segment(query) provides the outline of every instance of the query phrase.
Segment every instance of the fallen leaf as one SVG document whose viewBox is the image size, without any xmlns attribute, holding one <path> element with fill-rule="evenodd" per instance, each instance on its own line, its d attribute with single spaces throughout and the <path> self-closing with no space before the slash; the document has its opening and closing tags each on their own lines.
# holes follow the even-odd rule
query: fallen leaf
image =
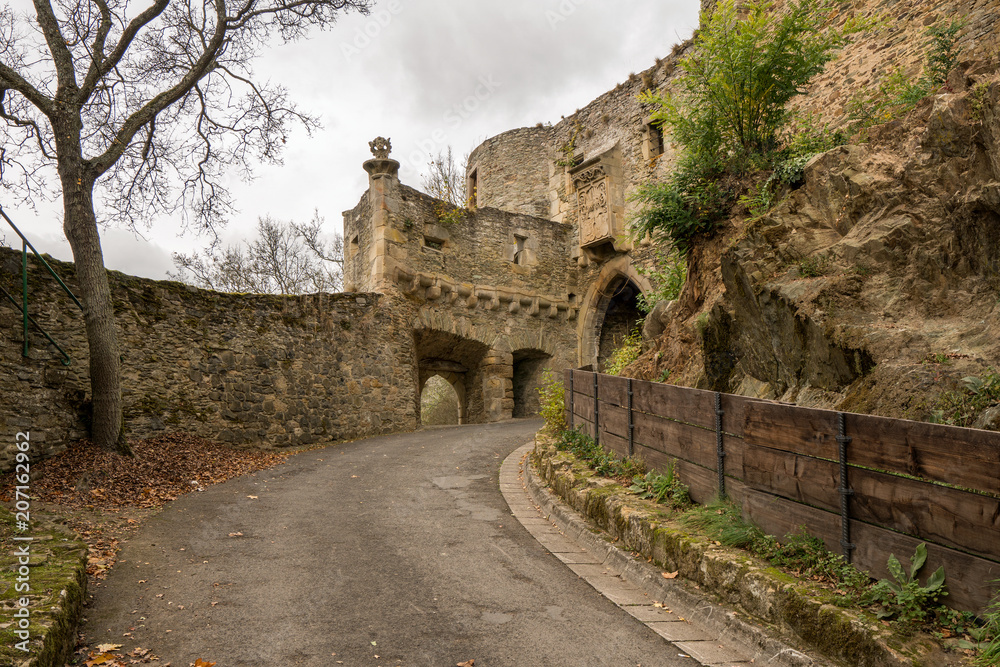
<svg viewBox="0 0 1000 667">
<path fill-rule="evenodd" d="M 457 663 L 457 667 L 474 667 L 475 660 L 474 659 L 470 659 L 470 660 L 461 663 Z"/>
<path fill-rule="evenodd" d="M 191 663 L 193 667 L 212 667 L 217 664 L 214 662 L 208 662 L 204 661 L 199 658 L 193 663 Z"/>
<path fill-rule="evenodd" d="M 232 532 L 227 535 L 230 537 L 236 537 L 243 536 L 243 533 L 241 532 Z"/>
<path fill-rule="evenodd" d="M 96 651 L 99 653 L 106 653 L 110 651 L 115 651 L 119 650 L 122 646 L 121 644 L 101 644 L 96 647 Z"/>
<path fill-rule="evenodd" d="M 247 498 L 252 499 L 256 499 L 259 497 L 256 495 L 247 495 Z"/>
<path fill-rule="evenodd" d="M 675 571 L 671 573 L 665 572 L 663 572 L 662 575 L 665 579 L 673 579 L 677 577 L 679 573 L 679 571 Z"/>
</svg>

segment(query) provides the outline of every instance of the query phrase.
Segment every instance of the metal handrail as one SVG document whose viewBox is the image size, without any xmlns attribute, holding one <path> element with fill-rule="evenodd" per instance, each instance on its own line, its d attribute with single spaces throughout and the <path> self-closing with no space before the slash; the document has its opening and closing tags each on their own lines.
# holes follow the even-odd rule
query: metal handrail
<svg viewBox="0 0 1000 667">
<path fill-rule="evenodd" d="M 28 277 L 27 252 L 29 248 L 50 274 L 79 308 L 84 312 L 84 307 L 70 289 L 49 264 L 34 247 L 3 210 L 0 204 L 0 215 L 21 239 L 22 243 L 22 298 L 20 303 L 4 288 L 0 286 L 0 291 L 17 307 L 22 311 L 23 356 L 27 357 L 29 352 L 28 327 L 29 323 L 39 330 L 46 338 L 60 353 L 63 357 L 62 363 L 67 366 L 71 364 L 71 358 L 68 353 L 64 351 L 28 312 Z"/>
</svg>

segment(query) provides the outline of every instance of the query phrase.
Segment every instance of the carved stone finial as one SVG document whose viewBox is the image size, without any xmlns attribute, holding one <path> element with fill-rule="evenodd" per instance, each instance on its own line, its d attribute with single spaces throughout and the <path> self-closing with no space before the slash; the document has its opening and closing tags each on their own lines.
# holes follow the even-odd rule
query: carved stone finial
<svg viewBox="0 0 1000 667">
<path fill-rule="evenodd" d="M 369 143 L 372 154 L 378 159 L 388 159 L 389 154 L 391 151 L 391 140 L 380 136 Z"/>
</svg>

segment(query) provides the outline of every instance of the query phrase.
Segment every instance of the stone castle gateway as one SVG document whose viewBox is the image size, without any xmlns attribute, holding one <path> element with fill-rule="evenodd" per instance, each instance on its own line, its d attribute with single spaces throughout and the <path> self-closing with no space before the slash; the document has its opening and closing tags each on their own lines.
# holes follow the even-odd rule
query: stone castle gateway
<svg viewBox="0 0 1000 667">
<path fill-rule="evenodd" d="M 414 429 L 419 422 L 419 393 L 428 379 L 439 374 L 457 390 L 464 422 L 482 422 L 529 414 L 537 410 L 536 388 L 543 369 L 601 365 L 637 318 L 636 297 L 653 289 L 643 272 L 656 266 L 658 249 L 647 241 L 631 242 L 624 233 L 630 210 L 628 195 L 643 181 L 666 179 L 674 159 L 673 149 L 637 96 L 645 89 L 669 88 L 687 44 L 645 71 L 634 75 L 557 124 L 514 129 L 487 140 L 471 153 L 466 179 L 473 210 L 454 223 L 441 202 L 400 183 L 386 144 L 368 163 L 369 189 L 345 216 L 345 293 L 296 296 L 218 294 L 173 282 L 145 280 L 110 272 L 123 358 L 126 419 L 129 435 L 142 437 L 167 430 L 186 431 L 247 446 L 284 447 Z M 22 357 L 20 309 L 0 299 L 0 437 L 10 444 L 16 432 L 31 429 L 36 453 L 45 457 L 87 433 L 89 382 L 83 318 L 33 260 L 28 268 L 32 317 L 72 356 L 68 367 L 37 331 L 29 331 L 29 355 Z M 833 122 L 849 100 L 840 88 L 849 76 L 868 86 L 874 73 L 892 65 L 918 69 L 923 61 L 923 27 L 938 19 L 939 2 L 919 2 L 873 52 L 865 43 L 848 46 L 796 103 L 805 110 L 823 110 Z M 948 4 L 949 13 L 968 17 L 958 48 L 969 59 L 994 55 L 997 13 L 968 0 Z M 20 292 L 20 256 L 0 248 L 0 284 L 14 295 Z M 75 283 L 72 264 L 52 262 L 72 287 Z M 0 470 L 10 465 L 14 451 L 0 447 Z"/>
</svg>

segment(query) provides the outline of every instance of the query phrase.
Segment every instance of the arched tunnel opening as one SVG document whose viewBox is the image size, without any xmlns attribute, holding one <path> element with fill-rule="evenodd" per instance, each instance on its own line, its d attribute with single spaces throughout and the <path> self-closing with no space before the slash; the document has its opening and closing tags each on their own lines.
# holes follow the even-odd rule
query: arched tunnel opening
<svg viewBox="0 0 1000 667">
<path fill-rule="evenodd" d="M 626 337 L 640 325 L 644 317 L 638 307 L 638 297 L 641 293 L 640 288 L 626 276 L 622 275 L 610 282 L 605 290 L 598 308 L 596 323 L 597 355 L 598 371 L 604 371 L 613 352 L 622 344 Z"/>
<path fill-rule="evenodd" d="M 514 402 L 513 417 L 528 417 L 538 415 L 540 408 L 540 398 L 537 390 L 541 385 L 542 374 L 550 361 L 551 356 L 539 350 L 526 349 L 513 352 L 513 396 Z"/>
<path fill-rule="evenodd" d="M 457 423 L 481 423 L 487 421 L 485 401 L 483 391 L 483 362 L 488 351 L 487 346 L 479 342 L 446 332 L 434 330 L 418 330 L 415 334 L 415 345 L 419 372 L 417 397 L 420 404 L 428 384 L 432 378 L 439 377 L 452 387 L 456 395 L 457 407 Z M 422 405 L 417 405 L 418 411 L 423 419 Z"/>
<path fill-rule="evenodd" d="M 420 414 L 422 425 L 453 425 L 461 423 L 461 406 L 457 390 L 447 379 L 439 373 L 427 379 L 424 385 L 420 396 L 421 408 Z"/>
</svg>

